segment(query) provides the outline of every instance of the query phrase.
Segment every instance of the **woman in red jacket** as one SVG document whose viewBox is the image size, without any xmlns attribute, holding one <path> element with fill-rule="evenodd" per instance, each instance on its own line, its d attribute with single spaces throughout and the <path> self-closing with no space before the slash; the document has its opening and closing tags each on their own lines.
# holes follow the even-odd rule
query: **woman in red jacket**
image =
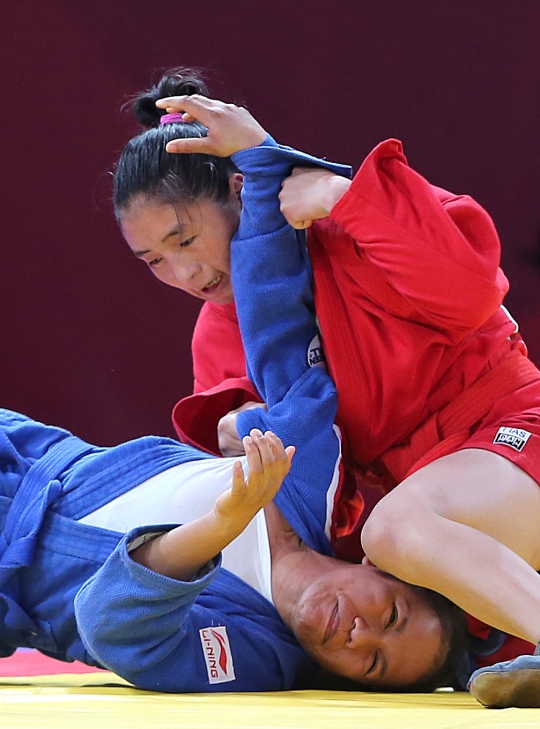
<svg viewBox="0 0 540 729">
<path fill-rule="evenodd" d="M 402 579 L 437 590 L 486 623 L 536 644 L 540 638 L 540 551 L 536 537 L 540 508 L 540 373 L 530 362 L 514 322 L 501 305 L 508 283 L 499 268 L 500 245 L 490 217 L 473 200 L 435 188 L 408 167 L 399 142 L 391 140 L 380 145 L 367 157 L 352 183 L 325 170 L 300 171 L 285 183 L 281 198 L 284 214 L 294 227 L 309 228 L 308 245 L 314 269 L 315 299 L 328 365 L 340 394 L 339 421 L 345 435 L 344 452 L 350 468 L 385 485 L 390 492 L 377 506 L 362 531 L 363 547 L 372 562 Z M 211 360 L 219 363 L 221 341 L 208 336 L 225 307 L 231 307 L 220 319 L 234 325 L 226 243 L 234 233 L 240 180 L 234 169 L 226 170 L 221 197 L 212 197 L 204 186 L 190 190 L 191 199 L 204 202 L 181 209 L 181 192 L 158 166 L 155 186 L 129 193 L 118 181 L 125 171 L 120 163 L 117 173 L 116 208 L 127 242 L 161 279 L 207 300 L 202 343 Z M 163 109 L 185 113 L 160 140 L 163 161 L 167 151 L 191 153 L 176 159 L 193 160 L 193 153 L 218 154 L 206 167 L 214 174 L 221 150 L 213 130 L 239 110 L 210 100 L 181 98 L 161 102 Z M 244 402 L 247 390 L 237 361 L 226 385 L 211 380 L 223 411 Z M 358 514 L 346 508 L 337 516 L 335 537 L 354 528 Z M 190 128 L 195 118 L 208 127 L 195 138 Z M 204 406 L 191 419 L 209 427 Z M 139 142 L 152 156 L 148 137 Z"/>
</svg>

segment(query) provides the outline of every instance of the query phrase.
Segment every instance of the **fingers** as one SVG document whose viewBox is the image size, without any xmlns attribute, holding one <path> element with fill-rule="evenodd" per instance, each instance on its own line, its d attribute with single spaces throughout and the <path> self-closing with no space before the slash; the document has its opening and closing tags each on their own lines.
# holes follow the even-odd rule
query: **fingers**
<svg viewBox="0 0 540 729">
<path fill-rule="evenodd" d="M 181 95 L 163 98 L 156 101 L 156 107 L 167 110 L 167 113 L 180 112 L 185 111 L 191 113 L 197 110 L 211 108 L 224 103 L 199 94 L 192 95 Z"/>
<path fill-rule="evenodd" d="M 295 451 L 293 445 L 285 448 L 279 438 L 269 430 L 263 434 L 260 430 L 254 429 L 243 440 L 249 473 L 245 477 L 241 461 L 236 461 L 233 465 L 232 488 L 217 498 L 214 510 L 227 519 L 234 518 L 246 525 L 260 509 L 267 505 L 274 497 L 290 469 L 291 461 Z"/>
<path fill-rule="evenodd" d="M 156 104 L 159 108 L 164 109 L 169 113 L 182 113 L 186 122 L 197 120 L 207 128 L 208 132 L 206 138 L 196 139 L 183 139 L 171 140 L 167 145 L 166 150 L 171 153 L 192 153 L 213 154 L 218 156 L 227 157 L 238 151 L 259 145 L 266 139 L 266 133 L 262 126 L 253 118 L 246 108 L 227 103 L 196 94 L 195 95 L 170 97 L 158 100 Z"/>
<path fill-rule="evenodd" d="M 313 221 L 309 220 L 292 220 L 292 223 L 290 220 L 289 223 L 293 228 L 301 230 L 302 229 L 306 229 L 310 227 L 311 227 Z"/>
<path fill-rule="evenodd" d="M 166 151 L 170 153 L 189 154 L 195 153 L 211 155 L 215 153 L 215 146 L 212 141 L 207 136 L 202 138 L 186 138 L 173 140 L 167 143 L 166 147 Z"/>
<path fill-rule="evenodd" d="M 222 102 L 200 95 L 196 94 L 194 95 L 188 95 L 169 97 L 157 100 L 155 105 L 159 108 L 163 109 L 168 113 L 184 113 L 184 121 L 200 120 L 204 125 L 205 119 L 209 120 L 212 113 L 227 106 Z"/>
<path fill-rule="evenodd" d="M 247 114 L 247 110 L 218 100 L 196 94 L 194 95 L 169 97 L 156 101 L 156 105 L 160 108 L 165 109 L 167 113 L 183 113 L 185 122 L 197 120 L 207 127 L 210 128 L 217 123 L 223 123 L 223 119 L 231 115 L 239 115 Z"/>
<path fill-rule="evenodd" d="M 292 464 L 292 460 L 296 451 L 296 450 L 295 446 L 288 446 L 284 449 L 287 457 L 289 470 Z"/>
<path fill-rule="evenodd" d="M 247 485 L 245 481 L 244 473 L 241 461 L 236 461 L 233 465 L 233 474 L 232 485 L 233 489 L 236 493 L 240 493 L 245 491 Z"/>
<path fill-rule="evenodd" d="M 275 477 L 282 480 L 290 469 L 291 461 L 295 451 L 294 447 L 290 446 L 286 449 L 277 435 L 270 431 L 263 434 L 259 429 L 253 429 L 248 436 L 243 439 L 243 443 L 245 448 L 249 466 L 250 474 L 263 474 L 270 478 Z"/>
</svg>

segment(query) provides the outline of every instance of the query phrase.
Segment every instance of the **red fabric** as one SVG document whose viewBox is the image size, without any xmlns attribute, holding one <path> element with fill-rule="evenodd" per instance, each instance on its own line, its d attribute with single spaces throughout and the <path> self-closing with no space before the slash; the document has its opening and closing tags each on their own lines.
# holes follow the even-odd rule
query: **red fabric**
<svg viewBox="0 0 540 729">
<path fill-rule="evenodd" d="M 328 366 L 339 393 L 338 422 L 344 434 L 344 462 L 350 478 L 342 496 L 350 501 L 351 473 L 356 477 L 357 490 L 372 504 L 398 482 L 413 465 L 418 451 L 406 453 L 411 435 L 514 352 L 526 355 L 526 347 L 516 332 L 515 323 L 500 307 L 509 285 L 499 266 L 500 244 L 490 216 L 473 200 L 432 186 L 408 166 L 399 141 L 389 140 L 374 149 L 329 217 L 315 222 L 308 231 L 307 242 L 313 266 L 315 302 Z M 234 306 L 203 305 L 192 343 L 197 388 L 227 387 L 226 378 L 243 378 L 246 372 Z M 212 425 L 224 414 L 219 397 L 207 392 L 208 402 L 175 408 L 174 423 L 181 438 L 197 436 L 199 445 L 217 447 Z M 354 506 L 344 520 L 357 526 L 351 534 L 343 532 L 335 545 L 338 555 L 357 562 L 362 556 L 359 531 L 367 515 Z M 402 450 L 402 467 L 389 469 L 384 456 L 398 445 Z M 451 450 L 461 447 L 470 433 L 449 434 Z M 199 405 L 209 418 L 208 430 L 195 426 Z M 511 638 L 508 649 L 513 656 L 523 651 L 523 642 Z M 241 398 L 253 399 L 246 381 Z M 473 418 L 475 407 L 473 395 L 468 405 Z M 472 427 L 485 410 L 465 426 Z M 440 438 L 435 421 L 435 442 Z M 473 633 L 489 628 L 475 626 Z M 499 653 L 486 661 L 500 660 Z"/>
<path fill-rule="evenodd" d="M 329 368 L 339 393 L 338 421 L 346 434 L 354 462 L 369 465 L 393 445 L 401 442 L 434 412 L 441 410 L 508 349 L 508 337 L 514 333 L 514 323 L 498 310 L 508 284 L 498 265 L 501 247 L 489 215 L 469 197 L 457 197 L 433 187 L 407 166 L 398 143 L 391 141 L 379 145 L 366 160 L 349 189 L 333 209 L 330 217 L 320 222 L 307 241 L 314 269 L 315 301 Z"/>
<path fill-rule="evenodd" d="M 217 436 L 217 427 L 220 418 L 227 413 L 238 408 L 249 401 L 261 402 L 259 396 L 250 380 L 246 376 L 225 379 L 217 385 L 205 391 L 196 393 L 179 401 L 173 411 L 173 421 L 180 441 L 199 448 L 215 455 L 221 455 L 219 448 Z"/>
<path fill-rule="evenodd" d="M 234 303 L 227 305 L 217 305 L 206 301 L 201 310 L 194 331 L 192 341 L 194 380 L 194 393 L 204 392 L 221 384 L 225 380 L 246 377 L 246 368 L 244 352 Z M 259 400 L 257 395 L 255 399 Z"/>
<path fill-rule="evenodd" d="M 478 668 L 492 665 L 497 662 L 510 660 L 520 655 L 533 655 L 536 646 L 520 638 L 510 635 L 506 635 L 505 641 L 500 649 L 495 653 L 485 656 L 475 655 L 475 662 Z M 472 635 L 480 638 L 484 640 L 487 639 L 492 629 L 488 626 L 475 618 L 471 616 L 467 616 L 469 631 Z"/>
<path fill-rule="evenodd" d="M 79 674 L 95 672 L 104 672 L 104 669 L 88 666 L 78 661 L 68 662 L 63 662 L 47 656 L 35 650 L 25 649 L 19 649 L 11 657 L 3 658 L 0 662 L 0 676 L 12 677 L 19 676 L 30 676 L 64 674 L 64 673 Z"/>
<path fill-rule="evenodd" d="M 217 427 L 220 418 L 227 413 L 238 408 L 249 401 L 261 402 L 261 400 L 255 388 L 246 375 L 245 357 L 234 304 L 221 306 L 206 302 L 202 308 L 196 324 L 192 340 L 194 379 L 194 394 L 179 401 L 173 410 L 173 423 L 180 441 L 199 448 L 215 455 L 220 455 L 217 437 Z"/>
</svg>

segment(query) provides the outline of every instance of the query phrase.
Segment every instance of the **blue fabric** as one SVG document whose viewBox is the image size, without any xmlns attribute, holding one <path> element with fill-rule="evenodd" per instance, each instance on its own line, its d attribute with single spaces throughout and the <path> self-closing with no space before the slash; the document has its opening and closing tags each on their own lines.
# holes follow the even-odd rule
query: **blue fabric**
<svg viewBox="0 0 540 729">
<path fill-rule="evenodd" d="M 89 652 L 94 655 L 106 656 L 102 663 L 139 686 L 164 691 L 233 691 L 284 690 L 293 686 L 299 671 L 312 670 L 312 665 L 281 620 L 275 608 L 262 596 L 226 570 L 220 571 L 220 562 L 203 578 L 189 582 L 174 580 L 152 572 L 129 558 L 126 545 L 144 530 L 139 529 L 126 536 L 104 565 L 81 589 L 75 600 L 75 609 L 81 636 Z M 209 684 L 199 631 L 214 626 L 226 626 L 233 656 L 236 680 L 224 683 Z M 137 642 L 125 637 L 137 635 Z M 116 614 L 119 620 L 111 619 Z"/>
<path fill-rule="evenodd" d="M 334 427 L 337 404 L 337 392 L 324 367 L 312 366 L 309 354 L 318 335 L 313 303 L 311 266 L 305 245 L 304 230 L 298 234 L 286 222 L 279 208 L 278 194 L 283 180 L 296 165 L 320 165 L 338 174 L 350 176 L 350 168 L 320 160 L 277 145 L 270 137 L 262 145 L 233 155 L 234 162 L 244 174 L 243 211 L 239 228 L 231 246 L 231 272 L 240 328 L 245 349 L 248 372 L 269 410 L 247 410 L 239 415 L 236 426 L 242 437 L 253 428 L 274 431 L 286 445 L 294 444 L 297 448 L 291 471 L 274 500 L 291 525 L 310 547 L 323 554 L 331 554 L 332 550 L 325 529 L 328 507 L 326 497 L 340 454 L 340 441 Z"/>
<path fill-rule="evenodd" d="M 216 563 L 208 575 L 187 583 L 155 574 L 129 558 L 128 543 L 141 534 L 167 527 L 144 527 L 125 536 L 74 521 L 161 471 L 188 460 L 212 457 L 182 444 L 162 438 L 142 438 L 111 449 L 89 446 L 61 429 L 46 426 L 9 411 L 0 411 L 0 523 L 3 529 L 0 546 L 0 615 L 2 654 L 7 655 L 17 646 L 35 647 L 58 658 L 107 667 L 144 688 L 168 691 L 273 691 L 293 688 L 298 678 L 312 674 L 314 667 L 272 605 L 254 590 Z M 242 415 L 241 426 L 246 432 L 252 427 L 271 428 L 298 449 L 293 468 L 278 496 L 278 506 L 303 540 L 323 553 L 332 551 L 324 533 L 327 488 L 334 478 L 340 443 L 332 426 L 337 403 L 335 390 L 324 369 L 309 366 L 308 350 L 316 332 L 311 291 L 311 273 L 303 242 L 283 221 L 276 196 L 283 178 L 295 164 L 319 164 L 343 173 L 347 170 L 276 145 L 269 137 L 261 147 L 235 155 L 235 162 L 245 174 L 244 205 L 241 223 L 232 246 L 233 281 L 238 295 L 240 324 L 245 337 L 250 372 L 270 407 L 268 414 L 260 410 Z M 227 631 L 235 670 L 235 679 L 221 683 L 210 683 L 199 631 L 220 625 Z"/>
</svg>

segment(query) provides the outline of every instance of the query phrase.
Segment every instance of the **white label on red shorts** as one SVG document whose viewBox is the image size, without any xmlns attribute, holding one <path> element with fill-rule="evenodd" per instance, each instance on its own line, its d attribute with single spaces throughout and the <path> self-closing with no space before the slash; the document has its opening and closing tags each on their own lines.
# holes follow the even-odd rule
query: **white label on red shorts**
<svg viewBox="0 0 540 729">
<path fill-rule="evenodd" d="M 522 451 L 531 435 L 531 433 L 522 429 L 507 427 L 500 427 L 493 442 L 499 444 L 508 446 L 519 452 Z"/>
<path fill-rule="evenodd" d="M 232 655 L 225 625 L 205 628 L 199 630 L 200 638 L 207 669 L 209 684 L 215 684 L 232 681 L 236 679 Z"/>
</svg>

